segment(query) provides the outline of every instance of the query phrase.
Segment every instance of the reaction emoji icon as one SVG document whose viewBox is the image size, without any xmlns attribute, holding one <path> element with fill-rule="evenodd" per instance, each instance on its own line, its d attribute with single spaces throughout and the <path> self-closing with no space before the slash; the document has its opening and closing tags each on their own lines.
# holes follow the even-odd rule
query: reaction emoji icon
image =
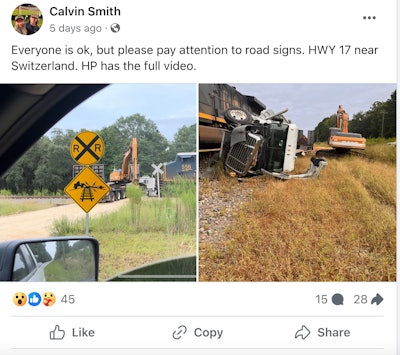
<svg viewBox="0 0 400 355">
<path fill-rule="evenodd" d="M 56 299 L 55 295 L 51 292 L 47 292 L 43 294 L 43 303 L 47 308 L 47 306 L 51 306 L 55 303 Z"/>
<path fill-rule="evenodd" d="M 13 297 L 13 301 L 16 306 L 24 306 L 26 304 L 27 300 L 27 296 L 25 294 L 21 292 L 16 292 Z"/>
</svg>

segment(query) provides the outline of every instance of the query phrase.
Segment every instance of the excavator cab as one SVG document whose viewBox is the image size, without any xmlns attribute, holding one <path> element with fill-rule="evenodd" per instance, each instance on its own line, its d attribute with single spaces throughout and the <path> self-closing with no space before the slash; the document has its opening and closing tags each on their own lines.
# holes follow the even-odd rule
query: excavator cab
<svg viewBox="0 0 400 355">
<path fill-rule="evenodd" d="M 109 181 L 112 182 L 119 182 L 123 180 L 122 171 L 122 169 L 114 169 L 110 174 Z"/>
</svg>

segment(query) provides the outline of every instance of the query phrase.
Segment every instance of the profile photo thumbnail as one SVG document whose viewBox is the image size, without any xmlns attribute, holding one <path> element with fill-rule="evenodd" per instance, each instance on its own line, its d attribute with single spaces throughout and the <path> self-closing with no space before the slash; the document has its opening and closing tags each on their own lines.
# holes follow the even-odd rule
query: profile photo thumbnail
<svg viewBox="0 0 400 355">
<path fill-rule="evenodd" d="M 13 12 L 11 17 L 11 21 L 12 25 L 16 32 L 22 35 L 31 35 L 37 33 L 40 29 L 43 22 L 43 18 L 42 13 L 38 7 L 32 4 L 26 3 L 27 4 L 22 4 L 15 8 Z"/>
</svg>

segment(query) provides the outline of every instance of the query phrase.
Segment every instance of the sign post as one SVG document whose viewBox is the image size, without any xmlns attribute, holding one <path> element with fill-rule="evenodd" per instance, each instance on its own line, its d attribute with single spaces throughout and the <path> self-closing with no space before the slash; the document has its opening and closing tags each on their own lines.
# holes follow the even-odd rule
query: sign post
<svg viewBox="0 0 400 355">
<path fill-rule="evenodd" d="M 82 170 L 78 173 L 64 189 L 65 193 L 71 197 L 86 213 L 86 235 L 89 235 L 89 212 L 110 190 L 110 188 L 89 166 L 98 162 L 102 157 L 104 153 L 104 141 L 94 132 L 86 131 L 80 133 L 71 141 L 70 148 L 71 157 L 79 164 L 84 166 Z"/>
<path fill-rule="evenodd" d="M 152 164 L 152 166 L 154 169 L 152 175 L 155 175 L 156 173 L 157 179 L 157 188 L 158 198 L 160 198 L 161 197 L 160 192 L 160 187 L 159 174 L 162 174 L 163 172 L 161 168 L 162 168 L 162 164 L 161 162 L 158 166 L 154 164 Z"/>
</svg>

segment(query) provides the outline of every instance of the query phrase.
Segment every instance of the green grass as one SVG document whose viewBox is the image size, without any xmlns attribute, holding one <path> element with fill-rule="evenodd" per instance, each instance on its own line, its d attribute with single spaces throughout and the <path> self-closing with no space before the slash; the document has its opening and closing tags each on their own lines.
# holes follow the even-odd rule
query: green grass
<svg viewBox="0 0 400 355">
<path fill-rule="evenodd" d="M 195 183 L 187 189 L 179 190 L 179 194 L 174 197 L 152 198 L 145 197 L 140 189 L 134 186 L 130 187 L 127 192 L 130 203 L 122 207 L 118 211 L 95 218 L 89 220 L 90 232 L 100 243 L 100 272 L 99 279 L 103 280 L 138 266 L 162 259 L 196 253 L 196 204 Z M 85 219 L 72 220 L 64 217 L 54 222 L 52 234 L 57 235 L 79 235 L 85 233 Z"/>
<path fill-rule="evenodd" d="M 55 206 L 49 203 L 28 202 L 24 202 L 7 200 L 0 200 L 0 216 L 4 216 L 9 215 L 16 214 L 24 212 L 34 211 L 44 209 L 46 209 Z"/>
<path fill-rule="evenodd" d="M 177 256 L 195 254 L 195 235 L 170 235 L 162 233 L 149 233 L 129 234 L 118 232 L 120 233 L 103 233 L 95 235 L 100 243 L 100 279 L 103 280 L 117 274 L 142 265 L 148 263 Z"/>
<path fill-rule="evenodd" d="M 88 255 L 86 260 L 82 258 L 82 254 L 80 254 L 74 258 L 73 255 L 68 256 L 65 260 L 58 259 L 53 261 L 46 266 L 45 271 L 45 277 L 46 281 L 73 281 L 92 280 L 93 278 L 95 265 L 92 261 L 93 259 Z"/>
</svg>

